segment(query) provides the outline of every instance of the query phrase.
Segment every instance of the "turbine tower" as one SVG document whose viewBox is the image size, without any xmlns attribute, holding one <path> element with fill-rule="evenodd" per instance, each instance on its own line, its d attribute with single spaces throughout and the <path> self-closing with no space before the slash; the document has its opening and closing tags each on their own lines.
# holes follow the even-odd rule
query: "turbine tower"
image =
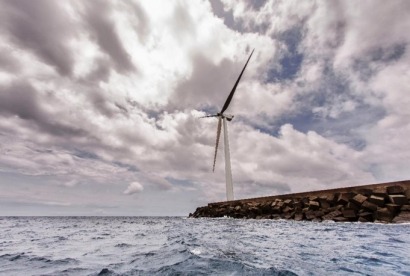
<svg viewBox="0 0 410 276">
<path fill-rule="evenodd" d="M 214 173 L 217 154 L 221 131 L 222 125 L 224 130 L 224 140 L 225 162 L 226 186 L 226 191 L 227 201 L 234 200 L 232 177 L 229 146 L 228 132 L 227 121 L 231 121 L 234 116 L 223 113 L 227 110 L 233 97 L 239 82 L 252 55 L 255 49 L 253 49 L 249 57 L 240 74 L 233 87 L 220 112 L 216 114 L 212 115 L 208 115 L 201 118 L 214 117 L 218 117 L 218 122 L 216 139 L 216 143 L 214 155 L 213 168 Z"/>
</svg>

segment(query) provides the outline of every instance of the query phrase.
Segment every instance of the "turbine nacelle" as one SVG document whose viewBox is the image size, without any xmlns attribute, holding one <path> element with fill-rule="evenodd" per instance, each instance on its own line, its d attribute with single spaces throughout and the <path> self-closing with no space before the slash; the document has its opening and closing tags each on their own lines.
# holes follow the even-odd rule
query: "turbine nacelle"
<svg viewBox="0 0 410 276">
<path fill-rule="evenodd" d="M 232 120 L 234 117 L 234 115 L 224 114 L 223 113 L 222 118 L 226 118 L 228 121 L 232 121 Z"/>
</svg>

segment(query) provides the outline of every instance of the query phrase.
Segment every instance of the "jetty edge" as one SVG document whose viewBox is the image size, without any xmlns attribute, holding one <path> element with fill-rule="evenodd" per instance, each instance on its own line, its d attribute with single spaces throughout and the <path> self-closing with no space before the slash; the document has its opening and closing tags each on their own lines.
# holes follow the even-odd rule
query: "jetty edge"
<svg viewBox="0 0 410 276">
<path fill-rule="evenodd" d="M 410 180 L 331 189 L 263 197 L 245 199 L 230 201 L 210 203 L 206 206 L 197 208 L 195 212 L 188 215 L 193 218 L 208 217 L 215 218 L 224 216 L 233 218 L 244 219 L 284 219 L 300 221 L 310 221 L 319 222 L 327 220 L 331 220 L 337 222 L 370 222 L 393 223 L 401 223 L 410 222 Z"/>
</svg>

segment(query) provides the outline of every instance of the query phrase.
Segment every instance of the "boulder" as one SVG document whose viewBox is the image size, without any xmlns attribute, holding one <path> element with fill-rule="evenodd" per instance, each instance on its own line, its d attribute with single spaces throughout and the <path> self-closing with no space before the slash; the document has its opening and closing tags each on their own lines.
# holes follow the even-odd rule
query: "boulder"
<svg viewBox="0 0 410 276">
<path fill-rule="evenodd" d="M 375 204 L 368 201 L 365 201 L 364 203 L 363 201 L 362 208 L 368 209 L 366 210 L 376 211 L 378 206 Z"/>
<path fill-rule="evenodd" d="M 359 206 L 361 206 L 363 202 L 365 202 L 367 199 L 367 197 L 361 194 L 359 194 L 355 195 L 351 200 L 350 198 L 350 202 L 351 202 Z"/>
<path fill-rule="evenodd" d="M 404 188 L 402 186 L 396 185 L 395 186 L 391 186 L 387 187 L 387 192 L 389 195 L 396 194 L 404 194 Z"/>
<path fill-rule="evenodd" d="M 378 206 L 379 207 L 384 207 L 385 202 L 384 197 L 381 197 L 373 195 L 368 198 L 368 200 L 369 202 L 374 204 Z"/>
<path fill-rule="evenodd" d="M 404 205 L 408 204 L 409 201 L 408 200 L 406 196 L 402 195 L 389 195 L 389 201 L 394 204 L 400 205 Z"/>
</svg>

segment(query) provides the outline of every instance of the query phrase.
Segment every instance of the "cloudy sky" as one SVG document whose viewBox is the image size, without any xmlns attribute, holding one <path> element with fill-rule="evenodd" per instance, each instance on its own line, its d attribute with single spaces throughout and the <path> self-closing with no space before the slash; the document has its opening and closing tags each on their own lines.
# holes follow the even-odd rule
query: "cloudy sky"
<svg viewBox="0 0 410 276">
<path fill-rule="evenodd" d="M 256 48 L 227 113 L 236 115 L 229 127 L 235 198 L 242 198 L 380 182 L 410 179 L 410 16 L 410 1 L 259 1 L 253 0 L 113 1 L 0 0 L 0 215 L 186 215 L 198 206 L 225 199 L 224 154 L 218 156 L 215 174 L 212 167 L 217 121 L 198 117 L 220 110 L 252 49 Z"/>
</svg>

